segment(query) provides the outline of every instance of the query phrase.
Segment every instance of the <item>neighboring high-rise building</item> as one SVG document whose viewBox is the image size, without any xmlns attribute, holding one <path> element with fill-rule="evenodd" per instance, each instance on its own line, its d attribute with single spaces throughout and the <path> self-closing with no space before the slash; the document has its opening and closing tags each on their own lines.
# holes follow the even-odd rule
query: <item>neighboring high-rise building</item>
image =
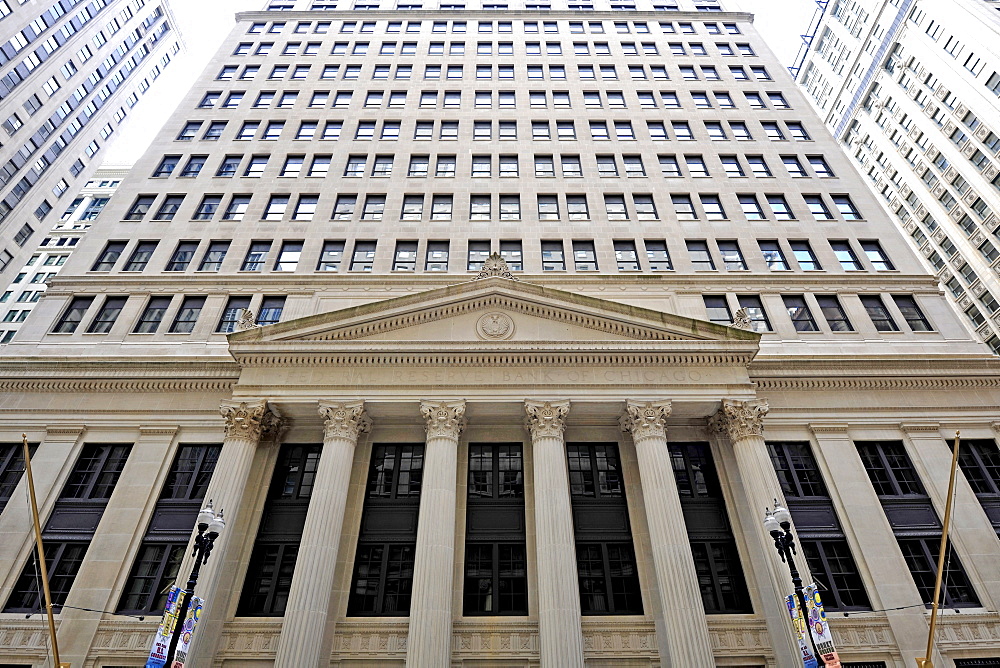
<svg viewBox="0 0 1000 668">
<path fill-rule="evenodd" d="M 34 305 L 45 291 L 51 279 L 58 274 L 82 237 L 98 217 L 128 171 L 129 166 L 99 167 L 94 173 L 93 178 L 86 183 L 45 237 L 41 238 L 34 252 L 10 280 L 7 288 L 0 293 L 0 344 L 8 343 L 14 338 L 21 323 L 25 321 Z"/>
<path fill-rule="evenodd" d="M 910 666 L 924 651 L 954 431 L 965 439 L 935 665 L 989 665 L 1000 657 L 1000 453 L 996 441 L 1000 361 L 972 336 L 790 77 L 755 31 L 751 18 L 706 0 L 636 0 L 387 6 L 371 3 L 271 2 L 272 11 L 246 12 L 0 356 L 4 509 L 0 519 L 0 661 L 40 665 L 46 647 L 17 449 L 22 431 L 37 448 L 33 457 L 64 657 L 79 666 L 142 666 L 169 584 L 190 572 L 189 540 L 198 507 L 211 499 L 227 520 L 195 591 L 206 601 L 190 657 L 195 666 L 679 666 L 793 666 L 802 661 L 784 601 L 793 585 L 760 521 L 777 499 L 792 510 L 804 580 L 819 582 L 841 658 L 864 666 Z"/>
<path fill-rule="evenodd" d="M 101 152 L 114 138 L 121 124 L 182 46 L 166 0 L 0 0 L 0 125 L 3 129 L 0 145 L 0 289 L 5 290 L 39 243 L 39 232 L 47 231 L 71 198 L 102 163 Z"/>
<path fill-rule="evenodd" d="M 797 66 L 798 82 L 804 87 L 831 131 L 855 160 L 912 245 L 941 280 L 970 325 L 995 352 L 1000 353 L 1000 174 L 1000 127 L 995 120 L 1000 114 L 1000 55 L 996 46 L 1000 36 L 1000 2 L 993 0 L 836 0 L 823 4 L 810 45 Z"/>
</svg>

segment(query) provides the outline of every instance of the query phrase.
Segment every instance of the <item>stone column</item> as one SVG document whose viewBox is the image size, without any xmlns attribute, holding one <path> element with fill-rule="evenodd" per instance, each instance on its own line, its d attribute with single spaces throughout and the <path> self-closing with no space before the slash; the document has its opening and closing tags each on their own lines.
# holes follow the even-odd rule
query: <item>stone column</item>
<svg viewBox="0 0 1000 668">
<path fill-rule="evenodd" d="M 762 524 L 766 507 L 772 507 L 776 498 L 783 503 L 783 493 L 771 462 L 763 436 L 763 419 L 769 411 L 767 401 L 760 399 L 744 401 L 724 399 L 720 409 L 711 420 L 710 429 L 728 438 L 736 462 L 737 474 L 735 487 L 744 494 L 737 505 L 754 575 L 754 582 L 764 609 L 759 611 L 765 618 L 778 665 L 794 665 L 801 662 L 797 644 L 793 639 L 791 622 L 785 603 L 785 596 L 792 594 L 793 590 L 788 568 L 780 559 L 771 539 L 764 530 Z M 804 557 L 800 553 L 796 558 L 796 565 L 805 584 L 811 582 Z"/>
<path fill-rule="evenodd" d="M 465 400 L 450 402 L 421 401 L 420 410 L 426 422 L 426 439 L 419 511 L 406 665 L 412 668 L 450 667 L 451 663 L 453 582 L 457 480 L 457 454 L 459 437 L 465 425 Z"/>
<path fill-rule="evenodd" d="M 574 530 L 564 438 L 565 419 L 570 407 L 570 401 L 545 402 L 525 400 L 526 426 L 532 437 L 534 511 L 536 540 L 540 663 L 546 668 L 584 668 L 584 655 Z"/>
<path fill-rule="evenodd" d="M 333 597 L 333 582 L 350 483 L 354 451 L 360 434 L 370 431 L 372 422 L 365 412 L 363 402 L 337 403 L 320 401 L 319 413 L 325 420 L 324 442 L 301 539 L 275 662 L 276 668 L 315 668 L 328 665 L 333 639 L 333 625 L 328 619 Z"/>
<path fill-rule="evenodd" d="M 216 541 L 210 560 L 203 566 L 195 594 L 205 601 L 198 632 L 192 639 L 191 662 L 197 665 L 212 665 L 231 600 L 237 597 L 236 582 L 244 570 L 241 564 L 241 552 L 250 529 L 250 511 L 254 506 L 254 494 L 266 494 L 266 480 L 253 487 L 250 483 L 254 461 L 261 443 L 277 443 L 283 428 L 283 421 L 265 401 L 225 402 L 219 408 L 225 423 L 225 437 L 219 459 L 205 497 L 213 501 L 216 511 L 223 511 L 227 527 Z M 181 566 L 179 582 L 183 587 L 192 565 L 190 551 Z"/>
<path fill-rule="evenodd" d="M 671 402 L 629 402 L 620 420 L 623 431 L 630 432 L 635 445 L 640 473 L 641 485 L 663 618 L 662 629 L 658 629 L 661 660 L 664 665 L 712 668 L 715 664 L 703 603 L 669 453 L 665 423 L 671 412 Z"/>
</svg>

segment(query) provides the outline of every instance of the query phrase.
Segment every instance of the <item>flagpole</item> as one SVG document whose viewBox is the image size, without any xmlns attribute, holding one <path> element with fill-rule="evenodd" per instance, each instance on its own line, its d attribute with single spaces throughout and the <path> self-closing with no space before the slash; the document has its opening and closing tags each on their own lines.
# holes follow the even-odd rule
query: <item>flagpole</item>
<svg viewBox="0 0 1000 668">
<path fill-rule="evenodd" d="M 55 668 L 62 668 L 59 652 L 50 590 L 40 522 L 30 460 L 30 451 L 26 434 L 22 434 L 23 454 L 36 541 L 38 559 L 47 613 L 54 663 Z"/>
<path fill-rule="evenodd" d="M 949 481 L 948 491 L 937 565 L 937 569 L 934 593 L 931 611 L 928 635 L 925 657 L 916 659 L 917 668 L 933 668 L 932 655 L 937 618 L 949 532 L 950 521 L 952 512 L 955 481 L 960 448 L 960 432 L 956 430 L 955 435 Z"/>
</svg>

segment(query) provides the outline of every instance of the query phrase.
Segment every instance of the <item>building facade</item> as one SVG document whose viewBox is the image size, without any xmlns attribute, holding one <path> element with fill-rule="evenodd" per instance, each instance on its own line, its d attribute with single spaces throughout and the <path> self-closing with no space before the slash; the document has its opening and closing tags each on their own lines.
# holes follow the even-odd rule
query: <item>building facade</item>
<svg viewBox="0 0 1000 668">
<path fill-rule="evenodd" d="M 996 352 L 1000 351 L 999 252 L 1000 169 L 998 129 L 994 125 L 1000 91 L 1000 55 L 996 46 L 1000 28 L 1000 5 L 994 0 L 836 0 L 825 4 L 810 46 L 798 70 L 798 83 L 803 86 L 826 124 L 853 158 L 912 245 L 946 286 L 950 298 L 965 315 L 969 326 Z"/>
<path fill-rule="evenodd" d="M 755 29 L 751 18 L 708 1 L 656 3 L 380 7 L 278 2 L 245 14 L 7 346 L 1 361 L 5 505 L 0 520 L 0 661 L 40 667 L 46 648 L 16 443 L 28 434 L 53 576 L 62 654 L 77 666 L 143 666 L 168 585 L 191 568 L 188 545 L 197 509 L 210 499 L 228 522 L 197 584 L 205 605 L 192 650 L 195 666 L 375 666 L 793 666 L 799 660 L 784 602 L 792 583 L 760 521 L 777 499 L 792 510 L 805 580 L 820 582 L 841 657 L 860 666 L 910 666 L 923 653 L 953 433 L 966 438 L 936 666 L 991 665 L 1000 659 L 998 361 L 971 334 Z"/>
<path fill-rule="evenodd" d="M 40 242 L 38 231 L 47 231 L 72 197 L 101 164 L 101 150 L 115 138 L 115 132 L 182 46 L 167 2 L 139 0 L 4 0 L 0 2 L 0 111 L 3 141 L 0 147 L 0 288 L 6 289 Z"/>
<path fill-rule="evenodd" d="M 14 338 L 21 323 L 25 321 L 53 277 L 57 275 L 86 232 L 97 218 L 128 171 L 128 166 L 98 168 L 95 172 L 93 178 L 86 182 L 46 236 L 40 239 L 35 250 L 20 269 L 11 279 L 7 289 L 0 293 L 0 339 L 0 344 L 8 343 Z"/>
</svg>

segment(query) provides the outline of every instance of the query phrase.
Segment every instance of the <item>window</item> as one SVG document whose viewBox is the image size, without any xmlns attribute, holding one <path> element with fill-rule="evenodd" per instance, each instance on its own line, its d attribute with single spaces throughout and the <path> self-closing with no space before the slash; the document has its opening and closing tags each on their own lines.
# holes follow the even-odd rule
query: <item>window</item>
<svg viewBox="0 0 1000 668">
<path fill-rule="evenodd" d="M 830 327 L 831 331 L 840 332 L 855 331 L 845 311 L 841 305 L 838 298 L 834 295 L 816 295 L 816 299 L 822 313 L 827 322 Z"/>
<path fill-rule="evenodd" d="M 428 272 L 446 272 L 448 269 L 449 253 L 449 241 L 428 241 L 426 249 L 425 264 L 424 270 Z"/>
<path fill-rule="evenodd" d="M 169 330 L 170 333 L 179 333 L 188 334 L 192 332 L 205 302 L 206 297 L 186 296 L 183 300 L 180 307 L 177 312 Z"/>
<path fill-rule="evenodd" d="M 719 196 L 712 194 L 703 194 L 699 196 L 704 211 L 708 220 L 725 220 L 727 216 Z"/>
<path fill-rule="evenodd" d="M 437 158 L 435 170 L 435 177 L 454 177 L 456 174 L 456 156 L 452 155 L 438 155 Z"/>
<path fill-rule="evenodd" d="M 470 207 L 469 220 L 491 220 L 491 195 L 470 195 Z"/>
<path fill-rule="evenodd" d="M 832 198 L 839 213 L 847 220 L 861 220 L 862 216 L 848 195 L 832 195 Z"/>
<path fill-rule="evenodd" d="M 281 523 L 263 523 L 258 531 L 247 569 L 247 573 L 237 610 L 237 616 L 282 616 L 285 610 L 301 536 Z M 264 510 L 267 516 L 280 515 L 292 526 L 301 526 L 305 519 L 320 454 L 320 445 L 286 445 L 281 447 L 268 490 Z"/>
<path fill-rule="evenodd" d="M 520 445 L 491 444 L 487 445 L 470 444 L 469 449 L 468 513 L 463 615 L 527 614 L 527 584 L 523 529 L 498 529 L 498 523 L 512 512 L 523 514 L 523 465 Z M 514 526 L 523 527 L 523 521 Z"/>
<path fill-rule="evenodd" d="M 290 200 L 290 195 L 271 195 L 267 205 L 264 210 L 262 218 L 263 221 L 279 221 L 283 219 Z"/>
<path fill-rule="evenodd" d="M 598 269 L 595 247 L 593 241 L 580 241 L 574 240 L 572 243 L 573 247 L 574 267 L 576 271 L 597 271 Z"/>
<path fill-rule="evenodd" d="M 357 195 L 353 195 L 340 194 L 336 199 L 332 216 L 332 220 L 349 220 L 353 217 L 357 200 Z"/>
<path fill-rule="evenodd" d="M 374 444 L 365 492 L 362 526 L 356 551 L 347 612 L 348 616 L 406 616 L 409 612 L 419 501 L 422 479 L 424 446 L 420 444 Z M 398 518 L 406 518 L 408 530 L 397 532 L 389 539 L 375 530 L 367 530 L 363 527 L 378 527 Z"/>
<path fill-rule="evenodd" d="M 848 240 L 830 241 L 831 246 L 841 265 L 845 271 L 858 271 L 862 270 L 861 264 L 850 244 Z"/>
<path fill-rule="evenodd" d="M 766 199 L 776 220 L 794 220 L 794 215 L 784 196 L 785 195 L 765 195 Z"/>
<path fill-rule="evenodd" d="M 136 199 L 122 220 L 133 221 L 142 220 L 152 206 L 156 196 L 150 195 L 139 195 Z"/>
<path fill-rule="evenodd" d="M 718 240 L 717 243 L 725 269 L 730 271 L 735 270 L 746 270 L 747 267 L 738 243 L 736 240 Z"/>
<path fill-rule="evenodd" d="M 900 312 L 912 331 L 933 331 L 933 329 L 919 307 L 915 299 L 912 295 L 892 295 L 893 299 Z"/>
<path fill-rule="evenodd" d="M 133 329 L 133 333 L 139 334 L 150 333 L 155 333 L 171 301 L 171 297 L 151 297 Z"/>
<path fill-rule="evenodd" d="M 449 194 L 447 195 L 433 195 L 431 205 L 431 220 L 451 220 L 453 212 L 453 196 Z"/>
<path fill-rule="evenodd" d="M 251 195 L 233 195 L 223 216 L 223 220 L 241 221 L 247 211 L 251 199 Z"/>
<path fill-rule="evenodd" d="M 673 194 L 671 198 L 674 213 L 677 219 L 681 221 L 688 220 L 697 220 L 698 217 L 692 200 L 690 196 L 685 194 Z"/>
<path fill-rule="evenodd" d="M 281 314 L 284 306 L 285 300 L 285 296 L 263 296 L 257 318 L 257 324 L 263 326 L 274 324 L 280 321 Z"/>
<path fill-rule="evenodd" d="M 817 220 L 832 220 L 833 216 L 823 200 L 822 195 L 803 195 L 803 198 L 812 216 Z"/>
<path fill-rule="evenodd" d="M 783 295 L 782 298 L 789 316 L 792 321 L 793 325 L 797 331 L 820 331 L 812 315 L 803 295 Z"/>
<path fill-rule="evenodd" d="M 583 615 L 628 614 L 642 614 L 642 601 L 630 529 L 626 518 L 628 514 L 625 496 L 625 488 L 617 446 L 610 444 L 586 444 L 568 443 L 566 447 L 572 503 L 575 515 L 586 514 L 592 519 L 585 528 L 577 525 L 575 537 L 581 609 Z"/>
<path fill-rule="evenodd" d="M 115 296 L 113 297 L 107 297 L 87 329 L 87 333 L 93 333 L 106 334 L 110 331 L 127 300 L 127 296 Z"/>
<path fill-rule="evenodd" d="M 899 327 L 895 322 L 879 295 L 861 295 L 860 299 L 874 325 L 876 330 L 884 332 L 889 331 L 899 331 Z"/>
<path fill-rule="evenodd" d="M 324 241 L 316 271 L 338 271 L 343 257 L 344 245 L 344 241 Z"/>
<path fill-rule="evenodd" d="M 860 244 L 866 256 L 876 271 L 890 271 L 896 269 L 893 265 L 877 240 L 861 240 Z"/>
<path fill-rule="evenodd" d="M 82 320 L 84 315 L 94 301 L 94 297 L 74 297 L 71 301 L 53 329 L 51 333 L 74 333 Z"/>
<path fill-rule="evenodd" d="M 716 268 L 706 241 L 702 240 L 687 240 L 686 244 L 693 268 L 697 271 L 702 271 L 709 270 L 714 271 Z"/>
<path fill-rule="evenodd" d="M 206 251 L 198 268 L 198 271 L 203 271 L 216 272 L 220 270 L 223 261 L 228 251 L 231 241 L 211 241 Z"/>
<path fill-rule="evenodd" d="M 351 272 L 371 272 L 373 267 L 377 241 L 356 241 L 354 247 L 350 268 Z"/>
<path fill-rule="evenodd" d="M 744 310 L 751 323 L 752 330 L 759 333 L 770 332 L 772 329 L 761 299 L 758 295 L 738 295 L 737 300 L 742 310 Z"/>
<path fill-rule="evenodd" d="M 45 558 L 48 568 L 50 589 L 53 606 L 61 609 L 64 604 L 87 552 L 89 544 L 127 461 L 131 446 L 123 444 L 100 444 L 86 443 L 83 448 L 51 513 L 43 534 L 46 550 Z M 35 613 L 43 604 L 37 584 L 35 555 L 29 556 L 4 608 L 3 612 Z M 73 526 L 68 535 L 65 526 Z"/>
<path fill-rule="evenodd" d="M 543 271 L 565 271 L 565 266 L 564 251 L 562 241 L 545 241 L 541 241 L 542 267 Z"/>
<path fill-rule="evenodd" d="M 136 245 L 122 271 L 140 272 L 144 270 L 158 243 L 157 241 L 139 241 Z"/>
<path fill-rule="evenodd" d="M 217 333 L 232 333 L 235 329 L 244 310 L 249 309 L 251 300 L 250 297 L 243 297 L 231 296 L 228 300 L 216 330 Z"/>
<path fill-rule="evenodd" d="M 616 240 L 613 242 L 618 270 L 621 271 L 640 271 L 641 269 L 638 259 L 638 255 L 635 242 L 631 240 Z"/>
<path fill-rule="evenodd" d="M 109 241 L 100 255 L 92 266 L 91 271 L 111 271 L 127 245 L 127 241 Z"/>
<path fill-rule="evenodd" d="M 813 251 L 809 242 L 805 240 L 790 240 L 789 244 L 793 252 L 793 254 L 801 269 L 805 271 L 818 271 L 822 269 Z"/>
</svg>

